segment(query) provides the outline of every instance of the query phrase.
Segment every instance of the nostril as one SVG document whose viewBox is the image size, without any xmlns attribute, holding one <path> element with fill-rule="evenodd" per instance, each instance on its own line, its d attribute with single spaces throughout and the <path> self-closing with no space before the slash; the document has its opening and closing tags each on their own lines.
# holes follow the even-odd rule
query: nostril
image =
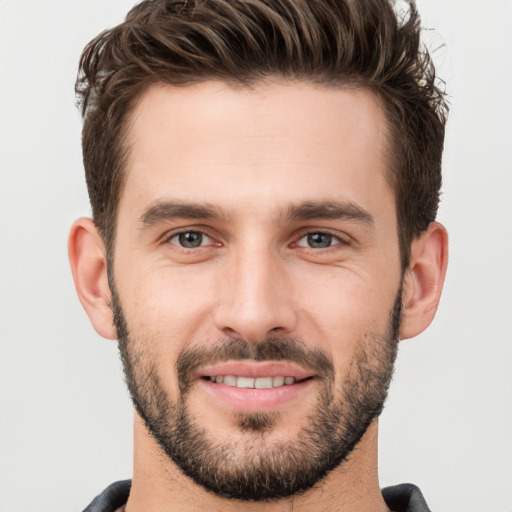
<svg viewBox="0 0 512 512">
<path fill-rule="evenodd" d="M 297 316 L 292 306 L 285 301 L 275 303 L 268 300 L 254 301 L 250 304 L 240 303 L 233 299 L 233 301 L 228 301 L 217 308 L 215 314 L 215 326 L 225 336 L 232 338 L 240 338 L 252 343 L 261 341 L 270 335 L 290 334 L 296 328 Z"/>
</svg>

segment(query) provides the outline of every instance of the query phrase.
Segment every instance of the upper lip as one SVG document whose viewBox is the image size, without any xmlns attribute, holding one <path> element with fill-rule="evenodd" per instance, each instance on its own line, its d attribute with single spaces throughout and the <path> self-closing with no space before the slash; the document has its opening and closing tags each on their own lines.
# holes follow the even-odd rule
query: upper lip
<svg viewBox="0 0 512 512">
<path fill-rule="evenodd" d="M 293 377 L 297 380 L 302 380 L 313 376 L 312 372 L 305 369 L 292 363 L 272 362 L 242 361 L 227 362 L 205 367 L 198 372 L 198 377 L 210 377 L 231 375 L 236 376 L 257 378 L 262 377 L 275 377 L 280 376 L 289 377 Z"/>
</svg>

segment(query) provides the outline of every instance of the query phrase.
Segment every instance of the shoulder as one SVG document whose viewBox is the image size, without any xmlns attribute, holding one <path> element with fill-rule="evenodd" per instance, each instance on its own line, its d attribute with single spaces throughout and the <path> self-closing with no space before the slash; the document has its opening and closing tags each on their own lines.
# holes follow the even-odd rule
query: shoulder
<svg viewBox="0 0 512 512">
<path fill-rule="evenodd" d="M 125 504 L 129 496 L 131 485 L 131 480 L 124 480 L 122 481 L 117 481 L 110 485 L 89 504 L 82 512 L 114 512 Z"/>
<path fill-rule="evenodd" d="M 426 502 L 420 489 L 416 485 L 408 483 L 387 487 L 382 490 L 382 494 L 385 501 L 389 508 L 394 512 L 431 512 Z"/>
</svg>

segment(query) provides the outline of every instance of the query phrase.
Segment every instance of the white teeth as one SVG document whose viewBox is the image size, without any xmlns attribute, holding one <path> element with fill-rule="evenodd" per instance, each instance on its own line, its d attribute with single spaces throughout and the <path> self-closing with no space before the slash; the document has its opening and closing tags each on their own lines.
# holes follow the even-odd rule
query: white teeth
<svg viewBox="0 0 512 512">
<path fill-rule="evenodd" d="M 279 387 L 283 385 L 284 385 L 285 379 L 286 378 L 281 376 L 277 376 L 272 378 L 272 386 L 275 387 Z"/>
<path fill-rule="evenodd" d="M 224 376 L 210 376 L 210 381 L 218 383 L 222 383 L 228 386 L 243 388 L 248 388 L 265 389 L 275 387 L 280 387 L 284 385 L 289 385 L 295 383 L 296 379 L 292 377 L 277 376 L 273 377 L 261 377 L 257 378 L 228 375 Z"/>
<path fill-rule="evenodd" d="M 260 378 L 256 378 L 255 381 L 254 387 L 257 389 L 272 388 L 273 386 L 273 382 L 272 377 L 262 377 Z"/>
<path fill-rule="evenodd" d="M 224 384 L 228 385 L 229 386 L 237 386 L 237 378 L 234 376 L 228 375 L 230 376 L 224 376 Z"/>
<path fill-rule="evenodd" d="M 238 377 L 237 380 L 237 387 L 242 388 L 254 388 L 255 386 L 255 380 L 254 378 L 246 377 Z"/>
</svg>

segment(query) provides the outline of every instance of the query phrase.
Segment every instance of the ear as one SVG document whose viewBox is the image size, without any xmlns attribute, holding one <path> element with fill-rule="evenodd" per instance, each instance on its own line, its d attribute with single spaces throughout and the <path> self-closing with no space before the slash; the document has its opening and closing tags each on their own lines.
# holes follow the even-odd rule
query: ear
<svg viewBox="0 0 512 512">
<path fill-rule="evenodd" d="M 410 263 L 404 277 L 402 322 L 399 335 L 400 339 L 412 338 L 425 330 L 431 323 L 435 315 L 439 302 L 442 290 L 448 262 L 448 237 L 446 229 L 440 223 L 432 222 L 426 232 L 412 242 Z"/>
<path fill-rule="evenodd" d="M 78 297 L 88 316 L 95 330 L 103 337 L 109 339 L 115 339 L 116 335 L 112 312 L 110 306 L 111 294 L 108 283 L 106 253 L 103 241 L 93 221 L 88 218 L 81 218 L 74 222 L 69 235 L 68 250 L 72 273 Z"/>
</svg>

